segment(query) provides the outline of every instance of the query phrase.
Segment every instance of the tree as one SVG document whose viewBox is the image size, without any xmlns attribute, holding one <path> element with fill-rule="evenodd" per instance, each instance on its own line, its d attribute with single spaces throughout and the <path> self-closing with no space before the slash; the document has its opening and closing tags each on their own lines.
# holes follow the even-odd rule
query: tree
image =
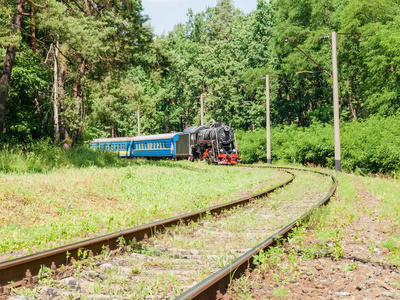
<svg viewBox="0 0 400 300">
<path fill-rule="evenodd" d="M 19 34 L 22 22 L 22 18 L 25 2 L 25 0 L 17 0 L 16 3 L 14 16 L 12 24 L 11 33 L 12 38 L 7 42 L 8 46 L 3 65 L 3 70 L 2 74 L 0 78 L 0 137 L 3 132 L 7 100 L 12 70 L 17 49 L 16 45 L 18 40 L 15 36 Z"/>
</svg>

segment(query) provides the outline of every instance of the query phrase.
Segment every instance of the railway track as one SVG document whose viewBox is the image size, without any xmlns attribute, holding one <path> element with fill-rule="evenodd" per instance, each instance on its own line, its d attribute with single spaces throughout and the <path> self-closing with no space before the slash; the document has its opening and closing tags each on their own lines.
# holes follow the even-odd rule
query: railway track
<svg viewBox="0 0 400 300">
<path fill-rule="evenodd" d="M 206 236 L 218 231 L 218 219 L 215 215 L 221 214 L 228 218 L 234 218 L 235 212 L 237 216 L 244 213 L 234 208 L 231 216 L 225 211 L 262 198 L 293 181 L 295 176 L 292 171 L 300 172 L 286 167 L 284 171 L 291 174 L 291 178 L 283 183 L 258 194 L 206 209 L 107 235 L 51 250 L 6 262 L 0 264 L 0 290 L 6 298 L 12 288 L 20 286 L 30 286 L 37 281 L 37 273 L 47 270 L 47 276 L 62 274 L 65 285 L 84 287 L 86 282 L 67 275 L 76 273 L 76 268 L 82 270 L 82 266 L 88 267 L 85 262 L 74 262 L 72 268 L 59 266 L 65 266 L 70 263 L 72 257 L 77 258 L 95 253 L 103 253 L 95 258 L 89 258 L 92 267 L 99 267 L 106 272 L 116 267 L 143 261 L 149 264 L 157 264 L 163 259 L 175 265 L 181 265 L 188 264 L 180 269 L 175 266 L 175 275 L 182 277 L 190 275 L 190 269 L 196 269 L 201 270 L 208 267 L 207 260 L 215 260 L 219 268 L 211 267 L 210 271 L 215 274 L 194 286 L 192 282 L 179 290 L 188 290 L 177 299 L 211 299 L 215 297 L 217 291 L 224 292 L 229 282 L 247 268 L 252 266 L 252 257 L 259 251 L 272 245 L 278 236 L 284 236 L 296 223 L 300 219 L 306 218 L 312 209 L 325 203 L 333 194 L 337 185 L 336 180 L 332 177 L 333 185 L 323 199 L 308 204 L 306 213 L 296 217 L 290 224 L 279 230 L 250 250 L 248 245 L 240 247 L 224 256 L 226 249 L 222 249 L 220 254 L 206 254 L 190 250 L 174 247 L 178 242 L 176 238 L 180 234 L 184 236 L 199 230 L 197 224 L 202 223 L 200 231 Z M 131 281 L 142 282 L 142 268 L 122 268 L 122 273 L 127 273 Z M 100 272 L 85 269 L 84 275 L 92 279 L 102 276 Z M 219 244 L 224 243 L 223 237 L 229 236 L 229 232 L 221 231 L 214 239 L 221 239 Z M 266 227 L 251 235 L 259 235 L 258 242 L 265 232 L 274 232 Z M 169 243 L 164 240 L 166 236 L 175 237 Z M 258 218 L 265 218 L 265 213 L 261 211 Z M 252 205 L 247 205 L 245 209 L 253 211 Z M 125 246 L 127 241 L 134 241 L 129 247 Z M 266 201 L 258 201 L 255 206 L 259 205 Z M 189 224 L 189 226 L 176 226 L 182 224 Z M 229 264 L 218 271 L 221 266 Z M 53 298 L 50 292 L 48 299 Z M 155 267 L 156 273 L 161 271 Z M 321 175 L 326 176 L 326 174 L 315 172 Z M 96 289 L 92 284 L 91 289 Z M 154 274 L 149 276 L 156 278 Z M 257 218 L 255 214 L 251 217 Z"/>
</svg>

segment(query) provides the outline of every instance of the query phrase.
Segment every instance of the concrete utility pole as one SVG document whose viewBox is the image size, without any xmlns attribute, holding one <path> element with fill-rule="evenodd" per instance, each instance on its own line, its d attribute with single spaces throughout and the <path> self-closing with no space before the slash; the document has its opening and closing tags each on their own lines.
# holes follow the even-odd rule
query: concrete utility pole
<svg viewBox="0 0 400 300">
<path fill-rule="evenodd" d="M 341 173 L 341 151 L 340 138 L 339 117 L 339 113 L 338 90 L 338 82 L 337 59 L 337 51 L 336 32 L 332 32 L 332 52 L 333 78 L 333 93 L 334 115 L 334 134 L 335 156 L 335 170 Z"/>
<path fill-rule="evenodd" d="M 203 95 L 202 93 L 200 97 L 201 103 L 201 125 L 204 125 L 204 102 Z"/>
<path fill-rule="evenodd" d="M 269 75 L 266 75 L 265 80 L 266 78 L 266 155 L 267 163 L 270 164 L 271 164 L 272 160 L 271 157 L 271 149 L 270 130 L 270 100 L 269 81 Z"/>
<path fill-rule="evenodd" d="M 340 136 L 339 119 L 338 84 L 337 58 L 337 33 L 333 31 L 331 36 L 332 42 L 332 63 L 333 69 L 331 74 L 321 66 L 296 45 L 288 38 L 284 40 L 289 42 L 326 73 L 333 78 L 333 94 L 334 116 L 334 136 L 335 158 L 335 169 L 337 172 L 341 172 L 341 153 Z M 341 35 L 360 35 L 362 34 L 356 33 L 338 33 Z M 329 36 L 324 36 L 322 37 L 318 37 L 324 39 L 329 38 Z"/>
<path fill-rule="evenodd" d="M 138 131 L 138 136 L 140 136 L 140 112 L 138 107 L 137 113 L 137 117 Z"/>
</svg>

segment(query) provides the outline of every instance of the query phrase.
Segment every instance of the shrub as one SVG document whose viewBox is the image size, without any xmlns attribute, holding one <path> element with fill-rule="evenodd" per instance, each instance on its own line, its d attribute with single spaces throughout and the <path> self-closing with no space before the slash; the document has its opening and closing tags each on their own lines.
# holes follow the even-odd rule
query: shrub
<svg viewBox="0 0 400 300">
<path fill-rule="evenodd" d="M 353 171 L 359 168 L 365 173 L 388 173 L 400 170 L 400 119 L 396 117 L 383 118 L 379 117 L 373 117 L 366 120 L 341 124 L 341 146 L 342 168 L 349 171 Z M 310 126 L 305 128 L 294 125 L 286 126 L 276 126 L 271 128 L 271 145 L 273 161 L 281 161 L 289 163 L 300 163 L 304 165 L 312 164 L 334 168 L 334 146 L 333 125 L 314 123 Z M 265 128 L 255 131 L 239 131 L 237 135 L 240 147 L 243 163 L 253 163 L 259 161 L 266 161 L 266 143 Z"/>
</svg>

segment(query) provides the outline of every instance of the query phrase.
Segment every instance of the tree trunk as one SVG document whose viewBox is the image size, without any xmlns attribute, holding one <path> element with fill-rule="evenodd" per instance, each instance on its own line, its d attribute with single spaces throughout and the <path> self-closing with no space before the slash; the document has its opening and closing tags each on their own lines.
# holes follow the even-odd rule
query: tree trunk
<svg viewBox="0 0 400 300">
<path fill-rule="evenodd" d="M 356 111 L 352 104 L 351 99 L 351 98 L 348 94 L 347 92 L 347 96 L 349 103 L 350 109 L 354 120 L 357 121 L 358 119 L 356 113 Z M 354 96 L 353 95 L 353 100 L 355 100 Z"/>
<path fill-rule="evenodd" d="M 70 148 L 71 144 L 71 142 L 69 134 L 69 130 L 67 125 L 67 121 L 63 115 L 62 117 L 62 113 L 64 109 L 65 110 L 63 103 L 63 99 L 65 99 L 65 94 L 64 85 L 66 78 L 67 66 L 65 57 L 63 57 L 60 64 L 59 71 L 58 83 L 59 89 L 58 96 L 59 94 L 59 109 L 61 114 L 60 131 L 61 138 L 63 142 L 63 148 L 68 149 Z"/>
<path fill-rule="evenodd" d="M 31 16 L 31 48 L 34 53 L 36 53 L 36 35 L 35 30 L 36 32 L 35 21 L 34 10 L 34 6 L 31 2 L 31 8 L 30 12 Z"/>
<path fill-rule="evenodd" d="M 55 134 L 54 141 L 57 145 L 58 144 L 60 139 L 59 124 L 59 112 L 58 95 L 59 91 L 58 86 L 59 88 L 58 75 L 58 67 L 57 63 L 59 42 L 57 41 L 55 49 L 54 60 L 54 97 L 53 101 L 54 119 L 54 126 Z"/>
<path fill-rule="evenodd" d="M 2 74 L 0 78 L 0 135 L 3 133 L 4 129 L 5 116 L 6 106 L 8 94 L 9 85 L 11 77 L 12 69 L 16 53 L 16 46 L 8 45 L 4 61 Z M 21 27 L 22 20 L 23 8 L 26 0 L 17 0 L 16 8 L 17 12 L 14 17 L 13 24 L 13 34 L 19 31 Z"/>
<path fill-rule="evenodd" d="M 74 88 L 74 92 L 76 108 L 76 119 L 77 121 L 74 129 L 72 138 L 73 142 L 73 144 L 76 144 L 78 140 L 79 135 L 83 117 L 82 112 L 82 99 L 83 101 L 82 92 L 82 78 L 84 74 L 85 70 L 85 61 L 84 57 L 82 57 L 78 80 L 77 84 Z"/>
</svg>

